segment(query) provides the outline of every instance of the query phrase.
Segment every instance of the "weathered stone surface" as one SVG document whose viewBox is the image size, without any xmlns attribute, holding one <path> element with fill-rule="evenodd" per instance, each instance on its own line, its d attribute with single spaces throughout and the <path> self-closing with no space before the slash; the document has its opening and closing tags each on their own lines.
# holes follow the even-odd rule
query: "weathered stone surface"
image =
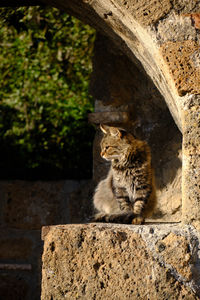
<svg viewBox="0 0 200 300">
<path fill-rule="evenodd" d="M 173 7 L 177 14 L 178 13 L 183 12 L 188 12 L 186 13 L 193 11 L 199 11 L 200 7 L 199 1 L 195 0 L 172 0 Z"/>
<path fill-rule="evenodd" d="M 192 276 L 192 271 L 190 263 L 192 258 L 191 255 L 192 254 L 190 250 L 189 242 L 185 237 L 177 235 L 175 233 L 171 233 L 161 240 L 159 240 L 157 244 L 158 250 L 166 264 L 172 265 L 178 274 L 179 274 L 187 280 L 191 280 Z"/>
<path fill-rule="evenodd" d="M 182 219 L 184 223 L 193 223 L 200 231 L 200 216 L 199 212 L 200 198 L 200 160 L 200 146 L 199 142 L 200 136 L 200 124 L 199 120 L 200 112 L 200 95 L 192 95 L 189 100 L 184 103 L 183 116 L 183 128 L 184 132 L 183 139 L 183 158 L 184 162 L 183 167 L 183 172 L 184 174 L 183 179 L 182 192 L 183 196 Z"/>
<path fill-rule="evenodd" d="M 115 2 L 117 2 L 121 5 L 123 5 L 134 18 L 139 22 L 144 25 L 148 25 L 156 23 L 157 21 L 163 17 L 169 12 L 172 7 L 170 0 L 164 0 L 161 2 L 158 0 L 150 0 L 148 1 L 144 0 L 140 1 L 136 0 L 129 0 L 119 1 L 119 0 Z"/>
<path fill-rule="evenodd" d="M 75 181 L 36 182 L 16 181 L 5 181 L 0 183 L 0 197 L 2 208 L 2 217 L 3 221 L 9 228 L 30 229 L 41 229 L 42 225 L 56 224 L 69 222 L 69 195 L 75 190 L 79 188 L 82 183 Z"/>
<path fill-rule="evenodd" d="M 164 43 L 161 48 L 162 54 L 167 63 L 169 67 L 169 71 L 172 75 L 179 94 L 181 96 L 182 96 L 189 92 L 193 94 L 200 94 L 200 80 L 199 82 L 200 74 L 200 68 L 196 66 L 199 65 L 200 59 L 198 56 L 200 49 L 199 44 L 195 41 L 188 40 L 184 41 L 168 42 Z"/>
<path fill-rule="evenodd" d="M 197 34 L 195 29 L 192 25 L 192 21 L 190 17 L 187 17 L 183 15 L 179 15 L 174 13 L 172 14 L 171 14 L 166 18 L 162 20 L 158 23 L 157 32 L 157 37 L 158 41 L 161 45 L 166 42 L 172 41 L 173 42 L 181 41 L 182 42 L 186 40 L 193 40 L 195 41 L 197 37 Z"/>
<path fill-rule="evenodd" d="M 103 224 L 87 224 L 83 225 L 73 225 L 44 227 L 43 232 L 44 245 L 42 279 L 42 294 L 41 299 L 45 300 L 56 299 L 106 299 L 153 299 L 165 300 L 168 299 L 198 299 L 197 295 L 195 295 L 194 290 L 198 293 L 197 285 L 199 278 L 197 247 L 198 243 L 196 232 L 189 227 L 184 230 L 177 226 L 163 225 L 134 226 Z M 191 274 L 196 274 L 191 281 Z M 193 254 L 193 261 L 190 259 Z"/>
</svg>

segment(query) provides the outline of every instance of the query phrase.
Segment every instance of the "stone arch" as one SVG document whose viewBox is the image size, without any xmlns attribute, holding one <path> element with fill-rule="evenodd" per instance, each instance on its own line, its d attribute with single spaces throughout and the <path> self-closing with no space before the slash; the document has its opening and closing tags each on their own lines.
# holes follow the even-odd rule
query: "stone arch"
<svg viewBox="0 0 200 300">
<path fill-rule="evenodd" d="M 199 176 L 200 151 L 199 144 L 200 128 L 198 120 L 199 113 L 200 91 L 200 84 L 199 80 L 200 76 L 199 41 L 199 19 L 200 1 L 196 0 L 190 1 L 174 1 L 166 0 L 160 1 L 154 0 L 146 1 L 126 0 L 122 1 L 102 0 L 73 1 L 51 0 L 47 3 L 60 8 L 61 8 L 72 14 L 91 25 L 101 32 L 103 32 L 113 39 L 120 49 L 133 61 L 137 58 L 160 92 L 163 96 L 172 115 L 178 127 L 183 132 L 183 160 L 182 183 L 182 222 L 199 226 L 200 217 Z"/>
<path fill-rule="evenodd" d="M 142 1 L 132 0 L 115 1 L 111 0 L 42 0 L 43 3 L 62 9 L 71 14 L 88 23 L 102 33 L 104 33 L 111 38 L 120 50 L 128 56 L 131 61 L 142 66 L 164 98 L 176 124 L 183 135 L 183 142 L 182 146 L 183 152 L 182 191 L 182 223 L 192 224 L 199 228 L 200 224 L 200 198 L 199 194 L 200 154 L 199 140 L 200 134 L 199 114 L 200 94 L 200 56 L 199 46 L 200 34 L 199 36 L 200 22 L 200 0 L 191 0 L 177 1 L 165 0 L 161 1 L 157 0 Z"/>
<path fill-rule="evenodd" d="M 62 9 L 88 23 L 99 31 L 104 33 L 109 36 L 126 55 L 134 62 L 136 57 L 141 64 L 156 86 L 163 96 L 176 123 L 180 130 L 182 130 L 180 100 L 180 96 L 187 92 L 182 89 L 177 77 L 179 76 L 173 73 L 172 65 L 178 51 L 179 44 L 172 43 L 183 40 L 189 35 L 190 39 L 195 38 L 191 20 L 184 12 L 194 11 L 198 10 L 198 1 L 194 1 L 193 5 L 184 0 L 185 4 L 173 5 L 170 0 L 156 1 L 152 0 L 148 1 L 138 1 L 134 0 L 124 1 L 101 0 L 95 1 L 76 1 L 51 0 L 45 2 Z M 191 33 L 188 29 L 185 33 L 186 26 L 191 26 Z M 173 68 L 177 68 L 177 63 L 174 62 Z M 167 31 L 170 27 L 170 32 L 167 37 Z M 184 30 L 180 30 L 182 26 Z"/>
</svg>

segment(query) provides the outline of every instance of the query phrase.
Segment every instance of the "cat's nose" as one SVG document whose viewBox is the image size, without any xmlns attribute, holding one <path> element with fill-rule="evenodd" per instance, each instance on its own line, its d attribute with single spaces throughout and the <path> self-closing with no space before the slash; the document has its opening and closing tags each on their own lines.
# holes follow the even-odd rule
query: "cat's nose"
<svg viewBox="0 0 200 300">
<path fill-rule="evenodd" d="M 101 151 L 100 155 L 103 157 L 105 153 L 105 151 Z"/>
</svg>

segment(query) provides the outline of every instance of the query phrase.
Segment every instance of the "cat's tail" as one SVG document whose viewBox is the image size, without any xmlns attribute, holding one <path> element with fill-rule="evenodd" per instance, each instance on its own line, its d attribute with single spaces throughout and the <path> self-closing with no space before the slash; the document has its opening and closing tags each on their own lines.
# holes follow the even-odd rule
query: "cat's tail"
<svg viewBox="0 0 200 300">
<path fill-rule="evenodd" d="M 138 216 L 131 212 L 126 212 L 124 213 L 109 214 L 101 213 L 97 213 L 93 218 L 91 221 L 94 222 L 113 223 L 124 224 L 141 224 L 144 222 L 143 218 L 138 217 Z"/>
</svg>

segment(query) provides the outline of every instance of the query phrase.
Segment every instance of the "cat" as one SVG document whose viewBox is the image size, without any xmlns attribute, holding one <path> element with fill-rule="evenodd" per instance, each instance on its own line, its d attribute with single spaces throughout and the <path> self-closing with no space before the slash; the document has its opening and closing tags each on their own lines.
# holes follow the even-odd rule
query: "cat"
<svg viewBox="0 0 200 300">
<path fill-rule="evenodd" d="M 111 166 L 107 176 L 104 180 L 100 181 L 95 191 L 93 198 L 93 203 L 94 207 L 97 212 L 94 217 L 94 221 L 99 222 L 106 222 L 131 224 L 144 224 L 145 217 L 149 217 L 152 213 L 156 203 L 155 194 L 155 190 L 153 174 L 151 163 L 151 155 L 149 146 L 146 142 L 137 139 L 131 134 L 122 129 L 105 125 L 99 125 L 104 135 L 101 142 L 101 156 L 108 161 L 111 161 Z"/>
</svg>

